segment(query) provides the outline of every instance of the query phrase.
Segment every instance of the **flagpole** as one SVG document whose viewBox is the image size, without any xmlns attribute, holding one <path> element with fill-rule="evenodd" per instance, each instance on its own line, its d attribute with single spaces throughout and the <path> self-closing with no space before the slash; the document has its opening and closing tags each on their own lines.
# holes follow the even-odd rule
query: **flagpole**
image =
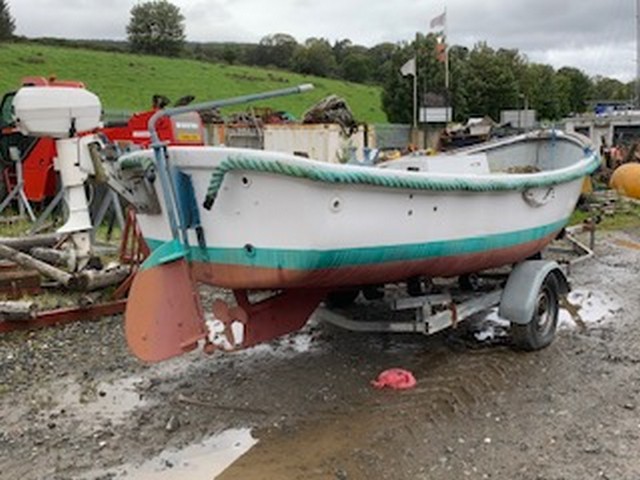
<svg viewBox="0 0 640 480">
<path fill-rule="evenodd" d="M 420 33 L 416 32 L 415 47 L 415 71 L 413 77 L 414 84 L 413 87 L 413 126 L 416 130 L 418 126 L 418 92 L 417 88 L 418 82 L 417 80 L 418 76 L 418 46 L 419 34 Z"/>
<path fill-rule="evenodd" d="M 445 6 L 444 13 L 444 30 L 445 52 L 445 88 L 448 92 L 450 85 L 450 81 L 449 58 L 449 49 L 448 26 L 448 20 L 447 9 Z"/>
<path fill-rule="evenodd" d="M 413 116 L 412 121 L 414 129 L 418 126 L 418 103 L 417 80 L 417 46 L 415 49 L 415 55 L 401 67 L 400 71 L 403 76 L 412 75 L 413 77 Z"/>
</svg>

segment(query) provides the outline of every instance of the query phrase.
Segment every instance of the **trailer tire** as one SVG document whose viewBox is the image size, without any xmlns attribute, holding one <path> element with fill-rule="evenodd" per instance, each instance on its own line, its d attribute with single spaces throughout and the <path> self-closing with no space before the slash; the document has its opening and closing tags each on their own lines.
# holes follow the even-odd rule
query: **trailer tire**
<svg viewBox="0 0 640 480">
<path fill-rule="evenodd" d="M 528 351 L 536 351 L 545 348 L 551 344 L 555 336 L 558 321 L 559 311 L 559 301 L 560 289 L 555 273 L 552 272 L 547 275 L 538 292 L 537 304 L 531 319 L 527 324 L 521 324 L 511 323 L 511 333 L 514 344 L 517 348 Z"/>
</svg>

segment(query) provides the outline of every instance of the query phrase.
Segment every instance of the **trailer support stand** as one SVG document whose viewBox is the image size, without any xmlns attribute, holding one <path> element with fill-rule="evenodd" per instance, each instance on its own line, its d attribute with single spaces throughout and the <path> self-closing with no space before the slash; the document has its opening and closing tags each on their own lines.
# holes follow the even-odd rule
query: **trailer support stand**
<svg viewBox="0 0 640 480">
<path fill-rule="evenodd" d="M 15 161 L 16 167 L 17 182 L 14 188 L 0 204 L 0 213 L 5 210 L 8 205 L 17 197 L 20 217 L 24 216 L 24 212 L 26 211 L 31 221 L 35 223 L 36 218 L 34 213 L 24 191 L 24 183 L 23 168 L 21 160 Z"/>
</svg>

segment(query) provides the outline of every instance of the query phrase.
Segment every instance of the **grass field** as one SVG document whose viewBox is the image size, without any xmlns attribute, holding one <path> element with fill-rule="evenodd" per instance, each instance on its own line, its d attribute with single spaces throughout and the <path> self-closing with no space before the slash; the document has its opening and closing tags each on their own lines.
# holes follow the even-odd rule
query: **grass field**
<svg viewBox="0 0 640 480">
<path fill-rule="evenodd" d="M 100 96 L 105 110 L 117 110 L 138 111 L 149 108 L 152 94 L 162 94 L 174 100 L 191 93 L 200 102 L 275 89 L 285 88 L 304 83 L 313 83 L 317 89 L 309 93 L 274 99 L 254 105 L 269 106 L 279 110 L 284 110 L 298 117 L 317 101 L 330 94 L 336 94 L 346 99 L 354 113 L 356 121 L 372 123 L 386 123 L 386 116 L 382 110 L 379 88 L 340 81 L 257 68 L 206 63 L 196 61 L 45 46 L 30 44 L 0 44 L 0 93 L 15 90 L 24 76 L 56 76 L 60 79 L 79 80 L 84 82 L 88 88 Z M 234 110 L 242 110 L 247 107 L 239 106 Z"/>
</svg>

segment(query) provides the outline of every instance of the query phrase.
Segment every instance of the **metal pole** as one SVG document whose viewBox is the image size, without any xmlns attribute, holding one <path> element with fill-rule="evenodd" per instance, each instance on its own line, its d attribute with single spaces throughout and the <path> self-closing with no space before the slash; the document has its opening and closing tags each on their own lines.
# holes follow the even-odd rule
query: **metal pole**
<svg viewBox="0 0 640 480">
<path fill-rule="evenodd" d="M 448 19 L 447 10 L 445 6 L 444 15 L 444 31 L 445 53 L 445 88 L 448 93 L 450 85 L 450 79 L 449 56 L 449 50 L 448 27 Z M 640 2 L 640 0 L 637 1 Z"/>
<path fill-rule="evenodd" d="M 521 102 L 519 102 L 518 109 L 518 127 L 516 128 L 521 129 L 522 127 L 522 115 L 523 103 Z M 520 100 L 522 100 L 521 98 Z"/>
<path fill-rule="evenodd" d="M 418 101 L 417 78 L 417 59 L 416 62 L 416 73 L 414 76 L 413 100 L 413 121 L 414 119 L 413 125 L 414 129 L 417 129 L 418 125 Z"/>
<path fill-rule="evenodd" d="M 312 90 L 314 88 L 312 84 L 305 84 L 295 87 L 256 94 L 253 94 L 226 99 L 167 109 L 159 110 L 151 117 L 148 124 L 148 128 L 151 134 L 151 139 L 153 143 L 161 143 L 156 130 L 156 124 L 159 119 L 163 117 L 169 117 L 185 113 L 223 107 L 245 103 L 304 92 Z"/>
<path fill-rule="evenodd" d="M 64 197 L 64 189 L 60 189 L 52 201 L 48 205 L 29 231 L 29 234 L 33 235 L 38 231 L 46 219 L 51 215 L 54 210 L 60 203 Z"/>
<path fill-rule="evenodd" d="M 415 58 L 414 68 L 415 67 L 413 82 L 413 126 L 414 130 L 417 130 L 418 124 L 418 62 L 419 40 L 419 35 L 417 31 L 416 33 L 414 58 Z"/>
<path fill-rule="evenodd" d="M 18 182 L 17 188 L 19 188 L 19 198 L 18 203 L 19 207 L 19 211 L 21 218 L 24 214 L 25 209 L 28 214 L 31 221 L 35 223 L 36 218 L 24 190 L 24 175 L 22 159 L 21 157 L 16 163 L 17 182 Z"/>
</svg>

